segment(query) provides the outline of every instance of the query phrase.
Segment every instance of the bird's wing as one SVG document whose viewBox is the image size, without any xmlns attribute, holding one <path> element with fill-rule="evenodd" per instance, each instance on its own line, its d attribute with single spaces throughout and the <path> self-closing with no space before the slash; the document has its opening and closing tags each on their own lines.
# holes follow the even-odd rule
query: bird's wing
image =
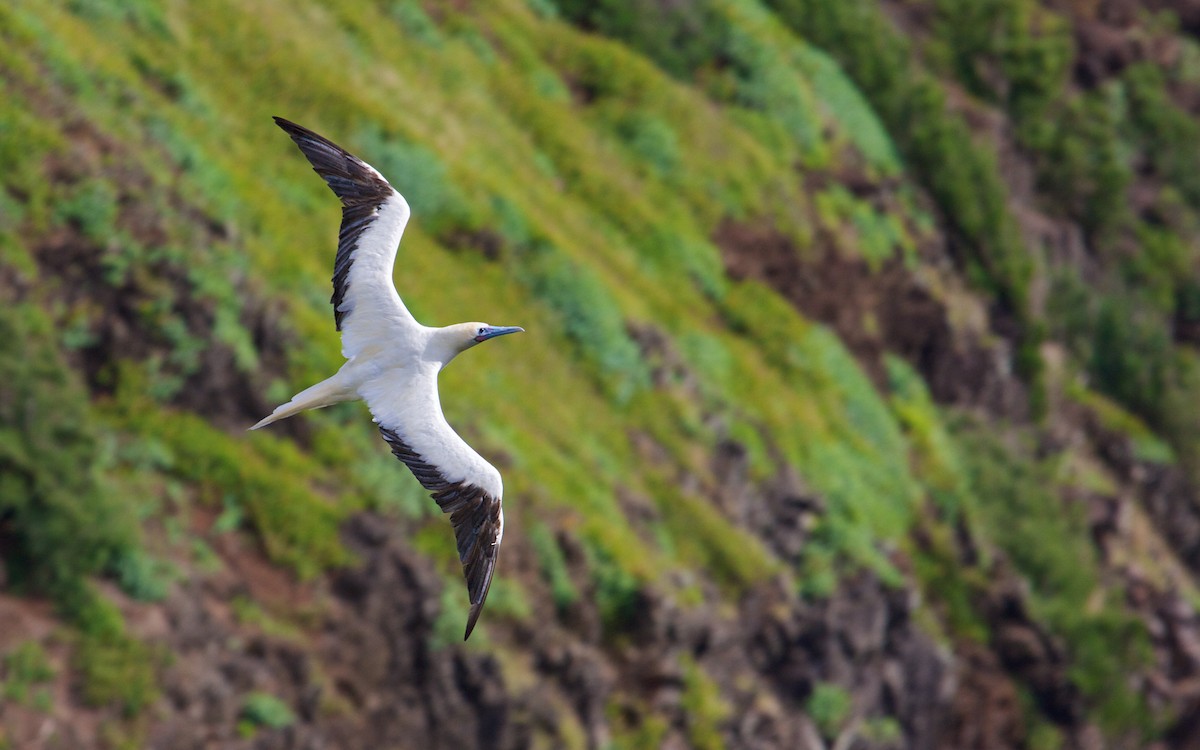
<svg viewBox="0 0 1200 750">
<path fill-rule="evenodd" d="M 469 594 L 470 611 L 464 639 L 470 635 L 481 612 L 490 587 L 503 534 L 502 483 L 499 472 L 467 444 L 448 424 L 441 409 L 437 389 L 436 369 L 409 375 L 391 373 L 367 383 L 360 390 L 384 438 L 397 458 L 405 463 L 445 513 L 449 513 Z"/>
<path fill-rule="evenodd" d="M 290 136 L 342 203 L 343 211 L 333 278 L 332 302 L 337 329 L 342 332 L 344 356 L 349 359 L 376 345 L 412 335 L 419 326 L 398 295 L 392 280 L 397 248 L 410 214 L 408 203 L 375 169 L 322 136 L 280 117 L 274 117 L 275 122 Z"/>
</svg>

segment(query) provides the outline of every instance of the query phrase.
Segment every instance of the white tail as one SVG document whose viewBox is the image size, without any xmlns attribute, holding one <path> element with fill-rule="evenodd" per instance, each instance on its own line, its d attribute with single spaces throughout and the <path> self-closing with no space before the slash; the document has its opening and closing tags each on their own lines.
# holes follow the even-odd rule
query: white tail
<svg viewBox="0 0 1200 750">
<path fill-rule="evenodd" d="M 320 408 L 344 401 L 356 399 L 358 395 L 351 389 L 347 389 L 339 380 L 340 373 L 298 393 L 288 402 L 278 406 L 271 414 L 248 429 L 255 430 L 305 410 Z"/>
</svg>

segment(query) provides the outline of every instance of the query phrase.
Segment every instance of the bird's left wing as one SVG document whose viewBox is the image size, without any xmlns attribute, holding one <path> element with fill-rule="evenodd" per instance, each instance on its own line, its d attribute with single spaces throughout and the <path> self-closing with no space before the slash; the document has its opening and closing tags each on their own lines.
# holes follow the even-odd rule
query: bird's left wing
<svg viewBox="0 0 1200 750">
<path fill-rule="evenodd" d="M 392 279 L 398 245 L 410 215 L 409 205 L 380 173 L 368 164 L 317 133 L 280 117 L 274 117 L 276 124 L 287 133 L 341 201 L 343 208 L 337 253 L 334 266 L 332 302 L 337 330 L 342 331 L 343 355 L 350 359 L 367 350 L 410 335 L 419 325 L 405 306 L 395 288 Z"/>
<path fill-rule="evenodd" d="M 425 372 L 409 377 L 380 378 L 364 386 L 361 392 L 393 454 L 408 467 L 445 513 L 449 513 L 469 594 L 470 610 L 464 640 L 470 635 L 481 613 L 495 569 L 504 526 L 502 503 L 503 488 L 499 472 L 467 444 L 446 422 L 438 400 L 436 372 Z"/>
</svg>

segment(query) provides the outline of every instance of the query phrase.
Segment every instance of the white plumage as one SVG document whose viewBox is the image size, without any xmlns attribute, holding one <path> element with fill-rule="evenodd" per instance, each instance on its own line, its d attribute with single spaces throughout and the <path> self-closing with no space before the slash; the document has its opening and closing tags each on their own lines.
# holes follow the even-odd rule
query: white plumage
<svg viewBox="0 0 1200 750">
<path fill-rule="evenodd" d="M 374 168 L 314 132 L 276 116 L 275 122 L 286 131 L 344 204 L 333 280 L 332 304 L 346 362 L 336 375 L 301 392 L 250 429 L 256 429 L 305 410 L 354 399 L 364 400 L 390 447 L 451 517 L 471 604 L 465 637 L 469 637 L 486 599 L 503 533 L 502 482 L 499 472 L 455 433 L 442 414 L 437 385 L 438 372 L 459 353 L 490 338 L 523 330 L 516 327 L 496 327 L 481 323 L 464 323 L 442 328 L 421 326 L 405 307 L 392 281 L 396 251 L 411 212 L 406 201 Z"/>
</svg>

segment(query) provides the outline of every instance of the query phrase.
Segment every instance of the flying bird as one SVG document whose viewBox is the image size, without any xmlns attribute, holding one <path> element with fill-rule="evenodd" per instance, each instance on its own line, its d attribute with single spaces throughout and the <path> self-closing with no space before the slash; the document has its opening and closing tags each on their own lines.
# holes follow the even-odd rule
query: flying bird
<svg viewBox="0 0 1200 750">
<path fill-rule="evenodd" d="M 357 399 L 365 401 L 381 434 L 395 456 L 407 466 L 451 520 L 469 594 L 470 609 L 464 640 L 469 637 L 480 615 L 490 587 L 503 534 L 502 481 L 499 472 L 464 441 L 448 424 L 441 409 L 437 384 L 438 373 L 458 354 L 491 338 L 522 331 L 520 327 L 471 322 L 442 327 L 428 327 L 418 323 L 402 302 L 392 280 L 397 248 L 411 212 L 406 201 L 377 170 L 319 134 L 277 116 L 274 120 L 292 139 L 342 203 L 342 218 L 332 280 L 334 317 L 346 362 L 335 375 L 296 394 L 250 429 L 254 430 L 306 410 Z"/>
</svg>

